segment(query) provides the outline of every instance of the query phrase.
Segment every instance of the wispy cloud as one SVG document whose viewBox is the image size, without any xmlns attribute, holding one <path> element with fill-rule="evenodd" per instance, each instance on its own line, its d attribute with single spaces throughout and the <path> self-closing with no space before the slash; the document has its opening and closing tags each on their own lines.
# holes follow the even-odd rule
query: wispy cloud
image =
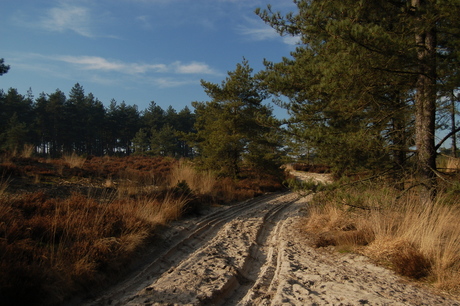
<svg viewBox="0 0 460 306">
<path fill-rule="evenodd" d="M 200 78 L 204 75 L 222 76 L 222 74 L 205 63 L 194 61 L 187 63 L 176 61 L 168 64 L 160 63 L 133 63 L 114 60 L 96 56 L 80 56 L 58 55 L 52 56 L 35 53 L 15 53 L 9 57 L 9 64 L 13 65 L 17 69 L 44 74 L 62 79 L 73 79 L 77 77 L 81 80 L 88 80 L 95 83 L 104 85 L 117 86 L 122 84 L 133 83 L 154 85 L 160 88 L 168 88 L 194 84 L 199 84 Z"/>
<path fill-rule="evenodd" d="M 166 88 L 177 87 L 185 85 L 195 84 L 199 84 L 199 80 L 179 80 L 175 78 L 155 78 L 153 81 L 155 85 L 156 85 L 161 88 Z"/>
<path fill-rule="evenodd" d="M 278 38 L 279 34 L 273 29 L 267 26 L 260 26 L 252 27 L 244 26 L 240 26 L 238 27 L 238 31 L 242 34 L 248 36 L 252 39 L 259 41 Z"/>
<path fill-rule="evenodd" d="M 164 64 L 127 63 L 119 61 L 108 60 L 102 57 L 90 56 L 57 56 L 57 60 L 75 65 L 84 70 L 113 71 L 119 72 L 125 74 L 142 74 L 150 72 L 163 73 L 190 74 L 213 74 L 217 76 L 218 72 L 211 68 L 207 64 L 194 61 L 188 64 L 184 64 L 178 61 L 168 65 Z"/>
<path fill-rule="evenodd" d="M 182 63 L 178 61 L 173 64 L 176 73 L 185 74 L 218 74 L 215 70 L 211 69 L 207 64 L 193 61 L 189 64 L 182 64 Z"/>
<path fill-rule="evenodd" d="M 165 72 L 169 69 L 166 65 L 162 64 L 148 64 L 130 63 L 126 63 L 119 61 L 110 61 L 101 57 L 91 56 L 60 56 L 56 58 L 61 61 L 79 66 L 82 69 L 87 70 L 116 71 L 121 73 L 130 74 L 140 74 L 145 73 L 150 71 L 157 72 Z"/>
<path fill-rule="evenodd" d="M 42 27 L 50 31 L 54 31 L 63 32 L 70 30 L 75 32 L 80 35 L 87 37 L 94 37 L 94 33 L 92 33 L 91 28 L 91 17 L 90 10 L 86 7 L 71 5 L 66 3 L 62 3 L 57 7 L 51 8 L 47 11 L 46 15 L 42 18 L 40 23 Z"/>
<path fill-rule="evenodd" d="M 125 0 L 126 2 L 143 3 L 153 3 L 151 4 L 164 3 L 173 2 L 173 0 Z"/>
<path fill-rule="evenodd" d="M 281 39 L 285 44 L 292 45 L 296 45 L 299 41 L 299 37 L 287 36 L 281 36 L 272 28 L 264 23 L 260 20 L 251 19 L 246 17 L 247 25 L 239 25 L 236 30 L 242 35 L 249 37 L 252 40 L 259 41 L 268 40 Z"/>
<path fill-rule="evenodd" d="M 153 27 L 150 21 L 148 16 L 144 15 L 136 17 L 136 20 L 141 23 L 142 27 L 146 29 L 152 29 Z"/>
</svg>

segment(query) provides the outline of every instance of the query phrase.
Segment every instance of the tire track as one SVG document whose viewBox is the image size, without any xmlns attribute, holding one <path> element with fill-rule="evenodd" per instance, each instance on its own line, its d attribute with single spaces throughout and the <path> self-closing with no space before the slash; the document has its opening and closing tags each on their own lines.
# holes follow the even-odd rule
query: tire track
<svg viewBox="0 0 460 306">
<path fill-rule="evenodd" d="M 264 196 L 232 206 L 224 210 L 219 210 L 202 218 L 190 229 L 184 229 L 169 237 L 165 247 L 157 247 L 150 251 L 152 255 L 149 263 L 140 268 L 136 273 L 130 275 L 125 281 L 120 283 L 102 295 L 94 299 L 77 304 L 84 305 L 124 305 L 128 296 L 133 295 L 158 279 L 161 275 L 166 273 L 172 269 L 189 255 L 206 246 L 209 242 L 223 226 L 232 220 L 251 211 L 257 211 L 258 207 L 267 203 L 275 201 L 279 198 L 285 197 L 289 192 L 284 193 L 278 193 Z M 268 211 L 264 219 L 270 218 L 270 214 L 276 215 L 283 205 L 281 204 L 275 206 Z"/>
<path fill-rule="evenodd" d="M 267 258 L 271 258 L 274 249 L 270 247 L 268 256 L 265 253 L 269 243 L 268 239 L 273 240 L 276 246 L 278 243 L 276 240 L 277 235 L 272 235 L 273 230 L 277 232 L 283 216 L 282 212 L 298 199 L 296 198 L 283 199 L 281 203 L 277 204 L 266 212 L 263 217 L 263 221 L 257 231 L 255 240 L 251 245 L 249 249 L 249 256 L 247 256 L 241 268 L 237 270 L 236 278 L 237 282 L 233 281 L 231 286 L 226 286 L 221 290 L 214 293 L 216 297 L 208 302 L 213 305 L 235 305 L 241 300 L 254 285 L 260 282 L 261 275 L 265 275 L 265 271 L 260 273 L 262 267 L 266 264 Z"/>
<path fill-rule="evenodd" d="M 284 225 L 284 220 L 297 209 L 291 209 L 287 212 L 283 212 L 299 199 L 295 198 L 284 205 L 280 205 L 274 208 L 273 211 L 266 216 L 266 221 L 261 228 L 260 233 L 257 238 L 257 247 L 255 251 L 255 256 L 248 262 L 248 266 L 253 268 L 248 272 L 254 280 L 250 286 L 242 287 L 230 298 L 223 305 L 262 305 L 269 301 L 274 291 L 276 291 L 278 281 L 275 277 L 278 273 L 281 262 L 281 254 L 279 248 L 280 247 L 281 231 Z"/>
<path fill-rule="evenodd" d="M 258 244 L 257 240 L 264 242 L 270 231 L 276 224 L 277 220 L 284 208 L 288 207 L 297 196 L 291 193 L 286 193 L 269 198 L 263 199 L 249 209 L 240 211 L 225 223 L 215 235 L 194 252 L 191 253 L 178 264 L 173 266 L 159 277 L 133 295 L 121 301 L 119 305 L 165 305 L 176 304 L 199 305 L 215 305 L 223 303 L 228 296 L 232 296 L 236 293 L 242 295 L 249 289 L 254 281 L 249 277 L 252 272 L 256 278 L 258 271 L 263 262 L 260 263 L 254 259 Z"/>
</svg>

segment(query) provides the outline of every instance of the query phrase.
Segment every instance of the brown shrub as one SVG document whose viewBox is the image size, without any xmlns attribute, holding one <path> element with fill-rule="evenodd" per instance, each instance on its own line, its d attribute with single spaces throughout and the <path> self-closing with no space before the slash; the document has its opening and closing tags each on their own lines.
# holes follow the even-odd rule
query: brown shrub
<svg viewBox="0 0 460 306">
<path fill-rule="evenodd" d="M 431 264 L 428 258 L 421 253 L 419 248 L 417 248 L 410 242 L 402 238 L 397 239 L 388 237 L 383 237 L 376 240 L 372 243 L 364 250 L 364 254 L 377 261 L 384 264 L 388 263 L 398 274 L 417 279 L 428 276 L 430 272 Z"/>
<path fill-rule="evenodd" d="M 313 238 L 311 242 L 312 246 L 318 248 L 332 246 L 336 246 L 337 244 L 337 234 L 333 232 L 328 231 L 324 231 L 316 234 L 317 235 L 313 235 Z"/>
<path fill-rule="evenodd" d="M 411 277 L 417 279 L 427 276 L 430 270 L 430 262 L 418 249 L 411 245 L 407 245 L 401 251 L 397 253 L 390 259 L 395 268 L 396 272 L 404 276 Z"/>
<path fill-rule="evenodd" d="M 82 168 L 86 160 L 86 157 L 79 156 L 74 152 L 70 155 L 65 155 L 62 157 L 65 163 L 67 163 L 70 168 L 76 168 L 74 167 Z"/>
<path fill-rule="evenodd" d="M 47 198 L 42 192 L 8 199 L 1 199 L 0 208 L 0 238 L 0 251 L 2 255 L 0 263 L 2 270 L 0 277 L 0 292 L 8 291 L 8 299 L 23 304 L 30 300 L 37 304 L 39 299 L 46 296 L 56 303 L 65 296 L 84 287 L 100 283 L 103 274 L 111 275 L 120 268 L 124 261 L 129 260 L 130 254 L 137 249 L 153 226 L 153 220 L 147 220 L 137 212 L 142 205 L 135 200 L 100 202 L 77 193 L 64 200 Z M 171 218 L 178 218 L 164 213 L 161 217 L 162 222 Z M 161 208 L 153 213 L 160 214 Z M 22 294 L 25 289 L 29 294 Z M 130 245 L 121 245 L 126 242 Z"/>
<path fill-rule="evenodd" d="M 9 185 L 10 181 L 3 179 L 8 190 L 0 198 L 0 294 L 3 303 L 14 305 L 39 304 L 43 302 L 58 304 L 66 297 L 80 291 L 95 288 L 121 271 L 132 258 L 134 253 L 152 234 L 159 224 L 163 224 L 199 209 L 203 204 L 208 205 L 218 202 L 225 203 L 246 199 L 265 192 L 276 190 L 281 186 L 276 179 L 255 173 L 247 174 L 244 180 L 233 180 L 228 178 L 216 181 L 205 173 L 199 173 L 195 180 L 198 184 L 191 193 L 189 184 L 168 186 L 170 171 L 178 162 L 172 159 L 135 156 L 123 158 L 115 157 L 88 157 L 85 162 L 73 168 L 64 159 L 52 159 L 13 157 L 8 160 L 8 164 L 2 164 L 0 169 L 14 176 L 14 190 Z M 24 185 L 28 188 L 28 193 L 22 192 Z M 110 189 L 102 187 L 105 182 Z M 33 182 L 40 184 L 32 187 Z M 44 191 L 34 192 L 39 189 Z"/>
<path fill-rule="evenodd" d="M 21 169 L 14 164 L 8 163 L 2 163 L 4 164 L 0 164 L 0 174 L 3 178 L 12 177 L 18 176 L 21 175 Z"/>
</svg>

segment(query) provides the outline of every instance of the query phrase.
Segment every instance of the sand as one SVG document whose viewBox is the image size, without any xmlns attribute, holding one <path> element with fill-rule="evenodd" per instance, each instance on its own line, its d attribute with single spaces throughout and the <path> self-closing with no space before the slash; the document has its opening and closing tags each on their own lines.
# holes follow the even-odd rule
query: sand
<svg viewBox="0 0 460 306">
<path fill-rule="evenodd" d="M 203 216 L 173 223 L 159 234 L 158 243 L 147 252 L 143 259 L 126 279 L 98 295 L 78 303 L 85 305 L 460 305 L 460 302 L 431 292 L 428 288 L 412 283 L 389 270 L 375 265 L 364 256 L 349 253 L 343 254 L 327 249 L 310 247 L 307 242 L 308 238 L 300 229 L 300 223 L 304 218 L 310 197 L 290 192 L 267 195 L 229 207 L 215 207 Z M 326 180 L 330 177 L 314 175 L 316 179 Z"/>
</svg>

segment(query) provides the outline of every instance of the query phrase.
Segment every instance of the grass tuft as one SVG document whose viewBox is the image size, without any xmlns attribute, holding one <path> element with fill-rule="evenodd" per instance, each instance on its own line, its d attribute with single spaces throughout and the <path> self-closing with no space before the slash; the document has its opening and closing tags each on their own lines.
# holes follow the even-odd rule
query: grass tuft
<svg viewBox="0 0 460 306">
<path fill-rule="evenodd" d="M 87 158 L 79 156 L 74 152 L 70 155 L 65 155 L 62 157 L 65 162 L 66 163 L 67 163 L 70 168 L 82 168 Z"/>
<path fill-rule="evenodd" d="M 459 197 L 455 198 L 449 192 L 439 196 L 437 201 L 431 205 L 423 205 L 416 191 L 403 193 L 379 182 L 378 188 L 374 185 L 360 186 L 349 186 L 345 189 L 339 189 L 317 194 L 314 199 L 310 208 L 310 213 L 305 223 L 305 230 L 313 234 L 312 244 L 317 247 L 333 245 L 339 249 L 352 249 L 365 255 L 384 265 L 391 267 L 399 274 L 416 279 L 424 278 L 432 281 L 435 286 L 442 289 L 460 292 L 460 226 L 458 222 L 460 215 Z"/>
<path fill-rule="evenodd" d="M 208 194 L 212 193 L 217 181 L 216 176 L 212 172 L 208 171 L 202 171 L 200 172 L 195 169 L 192 164 L 188 163 L 184 161 L 180 161 L 171 170 L 170 179 L 169 177 L 170 186 L 174 187 L 179 182 L 185 181 L 189 187 L 194 193 L 199 194 Z"/>
</svg>

